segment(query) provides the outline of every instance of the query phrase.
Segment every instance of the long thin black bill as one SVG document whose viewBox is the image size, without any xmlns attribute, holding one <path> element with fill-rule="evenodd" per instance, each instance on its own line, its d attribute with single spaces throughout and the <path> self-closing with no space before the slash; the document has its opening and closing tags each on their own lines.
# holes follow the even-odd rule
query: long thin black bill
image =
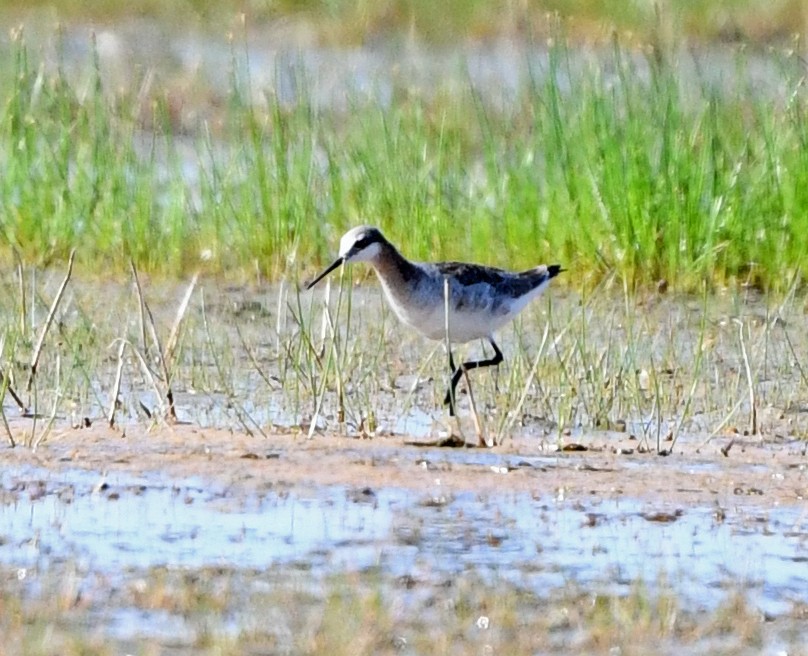
<svg viewBox="0 0 808 656">
<path fill-rule="evenodd" d="M 306 290 L 310 289 L 318 283 L 322 279 L 330 273 L 341 265 L 342 265 L 344 260 L 341 257 L 336 260 L 321 273 L 312 281 L 306 286 Z"/>
</svg>

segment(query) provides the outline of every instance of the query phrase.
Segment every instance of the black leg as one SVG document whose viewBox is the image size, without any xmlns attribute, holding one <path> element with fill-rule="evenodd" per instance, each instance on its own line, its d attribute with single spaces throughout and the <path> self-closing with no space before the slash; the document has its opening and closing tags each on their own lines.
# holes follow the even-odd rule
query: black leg
<svg viewBox="0 0 808 656">
<path fill-rule="evenodd" d="M 454 395 L 447 390 L 447 394 L 444 400 L 444 405 L 449 405 L 449 410 L 450 416 L 455 416 Z M 453 354 L 451 350 L 451 345 L 449 345 L 448 352 L 449 357 L 450 373 L 453 378 L 456 371 L 458 370 L 456 366 L 453 358 Z"/>
<path fill-rule="evenodd" d="M 453 367 L 451 382 L 443 403 L 449 406 L 450 417 L 455 415 L 455 390 L 464 372 L 468 370 L 499 365 L 503 360 L 503 355 L 496 343 L 489 336 L 488 340 L 493 348 L 495 353 L 492 358 L 484 360 L 465 362 L 455 368 L 450 352 L 450 363 Z"/>
</svg>

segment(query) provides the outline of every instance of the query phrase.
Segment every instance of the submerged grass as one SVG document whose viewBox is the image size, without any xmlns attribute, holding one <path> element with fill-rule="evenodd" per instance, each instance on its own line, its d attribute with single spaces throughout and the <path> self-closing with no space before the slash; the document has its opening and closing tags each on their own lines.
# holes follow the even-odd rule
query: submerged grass
<svg viewBox="0 0 808 656">
<path fill-rule="evenodd" d="M 495 98 L 468 82 L 418 90 L 392 81 L 391 96 L 347 92 L 347 107 L 327 106 L 314 102 L 315 81 L 298 71 L 293 101 L 274 88 L 252 88 L 246 46 L 232 45 L 230 88 L 196 119 L 179 116 L 172 90 L 160 87 L 147 72 L 122 89 L 109 88 L 96 48 L 83 76 L 68 74 L 63 47 L 56 46 L 56 65 L 46 64 L 14 34 L 12 70 L 3 72 L 0 156 L 5 174 L 0 181 L 0 257 L 10 264 L 16 254 L 39 267 L 61 261 L 76 247 L 79 269 L 125 275 L 130 257 L 142 271 L 178 276 L 199 270 L 228 277 L 260 276 L 296 282 L 333 254 L 340 232 L 362 221 L 378 224 L 412 258 L 468 259 L 520 269 L 550 260 L 562 262 L 574 272 L 566 284 L 588 288 L 613 275 L 631 287 L 660 282 L 685 290 L 736 282 L 785 290 L 801 276 L 808 254 L 808 108 L 799 57 L 773 53 L 764 61 L 774 78 L 763 91 L 752 86 L 747 68 L 762 62 L 738 50 L 730 82 L 709 76 L 710 54 L 696 55 L 694 69 L 686 56 L 655 47 L 647 57 L 619 47 L 588 56 L 561 44 L 527 55 L 531 75 L 520 81 L 512 98 Z"/>
<path fill-rule="evenodd" d="M 0 624 L 7 654 L 160 653 L 197 654 L 292 653 L 298 654 L 495 653 L 621 653 L 626 654 L 700 652 L 753 654 L 770 641 L 800 650 L 803 631 L 798 614 L 766 624 L 742 596 L 730 588 L 725 604 L 709 612 L 695 613 L 685 610 L 663 581 L 652 587 L 637 580 L 629 594 L 623 595 L 584 589 L 573 583 L 540 596 L 504 582 L 484 581 L 469 571 L 439 585 L 413 579 L 387 580 L 370 571 L 331 576 L 316 584 L 300 572 L 232 570 L 226 568 L 178 569 L 157 568 L 133 573 L 124 583 L 113 587 L 69 564 L 61 575 L 48 571 L 20 570 L 4 573 L 0 583 Z"/>
</svg>

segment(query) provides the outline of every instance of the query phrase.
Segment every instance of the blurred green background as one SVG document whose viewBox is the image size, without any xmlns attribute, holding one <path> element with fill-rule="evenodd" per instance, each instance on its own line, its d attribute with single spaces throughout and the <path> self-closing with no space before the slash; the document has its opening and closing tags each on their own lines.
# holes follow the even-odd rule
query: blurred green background
<svg viewBox="0 0 808 656">
<path fill-rule="evenodd" d="M 527 0 L 268 1 L 170 0 L 16 3 L 1 1 L 0 116 L 0 261 L 22 260 L 50 267 L 77 247 L 79 265 L 126 274 L 130 258 L 145 270 L 172 276 L 202 269 L 214 275 L 305 278 L 331 257 L 341 232 L 358 223 L 376 223 L 414 259 L 470 259 L 512 268 L 525 268 L 550 257 L 580 271 L 574 284 L 586 287 L 614 277 L 631 285 L 670 284 L 686 291 L 737 282 L 786 289 L 800 286 L 808 257 L 808 106 L 802 45 L 808 0 L 688 1 Z"/>
<path fill-rule="evenodd" d="M 463 39 L 485 40 L 507 37 L 537 37 L 548 33 L 549 17 L 558 16 L 565 21 L 569 35 L 584 41 L 607 39 L 615 29 L 625 38 L 645 39 L 662 29 L 674 38 L 693 43 L 715 41 L 729 42 L 746 41 L 761 43 L 783 42 L 804 33 L 808 15 L 808 2 L 804 0 L 620 0 L 443 0 L 257 0 L 241 2 L 230 0 L 140 0 L 132 3 L 110 0 L 65 0 L 56 3 L 33 0 L 24 4 L 10 0 L 3 0 L 0 7 L 6 21 L 19 21 L 36 13 L 64 21 L 112 22 L 142 16 L 205 29 L 219 29 L 237 15 L 243 15 L 248 23 L 255 26 L 278 21 L 305 26 L 320 43 L 358 44 L 390 34 L 405 34 L 429 43 L 444 44 Z"/>
</svg>

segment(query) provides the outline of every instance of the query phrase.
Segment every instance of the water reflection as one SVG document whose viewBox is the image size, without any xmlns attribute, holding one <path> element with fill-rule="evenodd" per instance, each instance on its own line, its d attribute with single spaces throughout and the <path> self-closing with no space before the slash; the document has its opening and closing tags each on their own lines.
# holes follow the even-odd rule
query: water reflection
<svg viewBox="0 0 808 656">
<path fill-rule="evenodd" d="M 719 517 L 713 508 L 685 508 L 621 498 L 595 499 L 585 503 L 513 493 L 491 496 L 468 493 L 446 496 L 438 490 L 419 492 L 390 488 L 376 490 L 338 486 L 316 487 L 306 492 L 281 489 L 258 496 L 242 496 L 199 479 L 163 484 L 156 475 L 142 477 L 114 474 L 101 484 L 91 473 L 75 471 L 56 474 L 32 468 L 0 474 L 3 501 L 0 508 L 0 562 L 21 568 L 43 569 L 78 560 L 81 567 L 104 574 L 154 566 L 194 567 L 219 566 L 254 568 L 293 565 L 321 576 L 353 569 L 377 568 L 392 577 L 407 577 L 439 583 L 469 569 L 494 582 L 503 580 L 541 592 L 573 583 L 617 594 L 628 593 L 639 578 L 651 587 L 664 580 L 690 608 L 715 608 L 725 597 L 727 588 L 743 590 L 764 613 L 785 613 L 808 586 L 808 571 L 803 565 L 808 529 L 805 515 L 790 508 L 729 508 Z"/>
</svg>

